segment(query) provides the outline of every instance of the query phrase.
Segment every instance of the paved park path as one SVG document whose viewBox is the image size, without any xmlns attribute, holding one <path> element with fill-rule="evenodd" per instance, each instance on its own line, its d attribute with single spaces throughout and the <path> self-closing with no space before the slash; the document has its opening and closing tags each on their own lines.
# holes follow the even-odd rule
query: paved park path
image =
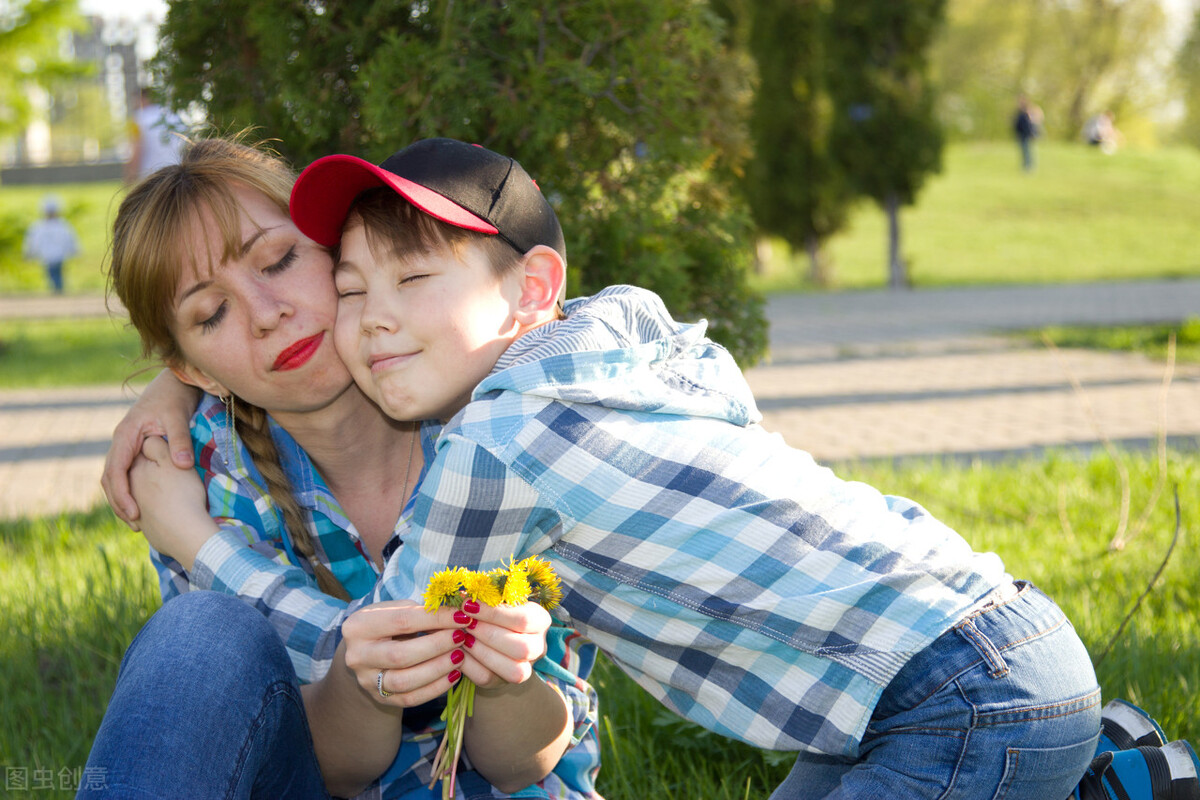
<svg viewBox="0 0 1200 800">
<path fill-rule="evenodd" d="M 1200 315 L 1200 279 L 1122 283 L 795 295 L 772 298 L 767 309 L 771 325 L 771 361 L 747 373 L 768 427 L 823 461 L 941 455 L 998 457 L 1060 447 L 1094 447 L 1104 438 L 1133 445 L 1153 442 L 1162 428 L 1174 440 L 1194 445 L 1200 435 L 1200 366 L 1177 367 L 1164 393 L 1164 366 L 1135 355 L 1048 349 L 1003 335 L 1007 331 L 1059 324 L 1115 325 L 1180 320 Z M 102 499 L 98 481 L 111 432 L 133 399 L 130 391 L 115 386 L 83 389 L 29 390 L 0 387 L 0 520 L 89 508 Z M 0 298 L 0 318 L 89 316 L 108 313 L 99 297 Z"/>
</svg>

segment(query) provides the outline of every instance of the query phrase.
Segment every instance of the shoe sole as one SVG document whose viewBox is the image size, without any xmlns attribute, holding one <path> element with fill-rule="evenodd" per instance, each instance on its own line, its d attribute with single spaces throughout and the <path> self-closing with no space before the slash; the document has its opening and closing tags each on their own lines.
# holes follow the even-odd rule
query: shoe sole
<svg viewBox="0 0 1200 800">
<path fill-rule="evenodd" d="M 1163 731 L 1156 721 L 1140 708 L 1117 698 L 1104 705 L 1102 713 L 1102 734 L 1115 744 L 1118 750 L 1133 749 L 1141 746 L 1160 747 L 1166 744 L 1167 740 Z"/>
</svg>

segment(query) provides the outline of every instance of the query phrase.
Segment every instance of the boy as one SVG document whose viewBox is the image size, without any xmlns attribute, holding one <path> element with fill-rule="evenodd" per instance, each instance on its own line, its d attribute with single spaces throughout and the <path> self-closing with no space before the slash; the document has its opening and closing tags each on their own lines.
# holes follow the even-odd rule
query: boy
<svg viewBox="0 0 1200 800">
<path fill-rule="evenodd" d="M 377 166 L 343 155 L 310 164 L 295 185 L 290 211 L 300 229 L 322 245 L 337 246 L 337 349 L 360 387 L 396 420 L 424 420 L 437 452 L 421 485 L 411 528 L 387 565 L 381 599 L 415 597 L 440 564 L 489 569 L 505 559 L 538 553 L 550 560 L 565 584 L 562 606 L 572 625 L 589 637 L 666 706 L 713 730 L 766 748 L 800 750 L 796 767 L 772 797 L 995 797 L 1059 798 L 1068 796 L 1200 797 L 1195 758 L 1185 743 L 1109 754 L 1084 784 L 1075 785 L 1096 753 L 1100 725 L 1099 692 L 1085 648 L 1054 603 L 1029 584 L 1014 584 L 996 555 L 979 554 L 917 504 L 841 480 L 761 428 L 749 388 L 727 352 L 704 337 L 704 325 L 676 324 L 652 293 L 617 286 L 557 310 L 564 284 L 565 244 L 554 213 L 519 163 L 479 147 L 439 138 L 414 143 Z M 1113 751 L 1123 731 L 1110 727 L 1101 746 Z"/>
<path fill-rule="evenodd" d="M 23 244 L 23 254 L 26 259 L 39 261 L 44 269 L 54 294 L 62 294 L 64 290 L 63 273 L 63 263 L 78 252 L 78 242 L 72 226 L 61 216 L 61 204 L 55 196 L 47 196 L 43 201 L 43 219 L 34 222 L 28 229 Z"/>
</svg>

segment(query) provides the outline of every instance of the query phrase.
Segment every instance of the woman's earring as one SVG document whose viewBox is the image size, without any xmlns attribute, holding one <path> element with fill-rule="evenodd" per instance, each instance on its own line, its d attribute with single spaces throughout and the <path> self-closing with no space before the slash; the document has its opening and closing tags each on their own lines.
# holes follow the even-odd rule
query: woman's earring
<svg viewBox="0 0 1200 800">
<path fill-rule="evenodd" d="M 236 413 L 234 397 L 231 392 L 230 394 L 222 396 L 220 398 L 225 408 L 226 425 L 236 439 L 236 430 L 235 423 Z"/>
</svg>

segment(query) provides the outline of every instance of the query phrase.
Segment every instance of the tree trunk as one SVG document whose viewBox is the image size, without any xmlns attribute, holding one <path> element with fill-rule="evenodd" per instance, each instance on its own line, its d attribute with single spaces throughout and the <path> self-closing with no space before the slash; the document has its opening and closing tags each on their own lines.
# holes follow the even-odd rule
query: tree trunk
<svg viewBox="0 0 1200 800">
<path fill-rule="evenodd" d="M 773 254 L 770 241 L 764 235 L 759 235 L 756 240 L 755 261 L 754 266 L 756 274 L 762 276 L 768 273 L 773 262 Z"/>
<path fill-rule="evenodd" d="M 889 241 L 888 246 L 889 288 L 894 290 L 910 288 L 911 282 L 907 273 L 907 266 L 903 260 L 901 252 L 901 236 L 899 214 L 900 205 L 898 196 L 894 191 L 887 195 L 885 209 L 888 220 Z"/>
<path fill-rule="evenodd" d="M 809 277 L 812 284 L 818 287 L 827 288 L 830 282 L 830 277 L 827 270 L 827 264 L 821 249 L 821 241 L 815 236 L 810 235 L 805 238 L 805 249 L 808 255 L 810 264 Z"/>
</svg>

